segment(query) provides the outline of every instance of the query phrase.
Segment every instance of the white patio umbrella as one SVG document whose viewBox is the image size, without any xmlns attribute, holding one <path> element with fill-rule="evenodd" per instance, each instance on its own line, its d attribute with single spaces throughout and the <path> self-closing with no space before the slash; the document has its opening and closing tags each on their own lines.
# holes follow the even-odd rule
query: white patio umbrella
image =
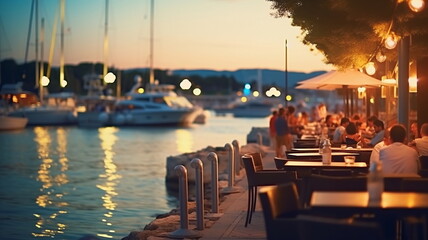
<svg viewBox="0 0 428 240">
<path fill-rule="evenodd" d="M 297 87 L 294 88 L 299 89 L 327 90 L 335 90 L 340 88 L 344 89 L 345 94 L 343 99 L 345 104 L 345 112 L 348 116 L 350 114 L 349 109 L 349 93 L 347 89 L 352 88 L 364 87 L 367 88 L 374 88 L 382 86 L 393 86 L 393 85 L 385 83 L 379 80 L 357 70 L 350 69 L 348 70 L 340 71 L 334 70 L 306 80 L 299 82 Z"/>
<path fill-rule="evenodd" d="M 370 88 L 379 87 L 382 85 L 388 85 L 390 84 L 383 83 L 379 80 L 361 72 L 356 70 L 350 69 L 351 70 L 340 71 L 334 70 L 300 82 L 296 89 L 304 89 L 327 90 L 334 90 L 346 86 L 349 88 L 354 88 L 363 87 Z"/>
</svg>

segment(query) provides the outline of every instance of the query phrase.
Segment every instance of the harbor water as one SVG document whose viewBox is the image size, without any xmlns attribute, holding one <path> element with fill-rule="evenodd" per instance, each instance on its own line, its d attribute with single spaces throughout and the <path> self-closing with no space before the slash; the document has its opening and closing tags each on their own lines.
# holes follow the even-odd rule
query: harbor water
<svg viewBox="0 0 428 240">
<path fill-rule="evenodd" d="M 177 198 L 168 192 L 165 185 L 166 157 L 196 151 L 209 146 L 222 146 L 237 139 L 241 145 L 246 144 L 246 136 L 253 127 L 268 127 L 268 118 L 234 118 L 230 116 L 216 116 L 212 113 L 205 125 L 196 124 L 189 127 L 109 127 L 95 129 L 81 128 L 76 126 L 58 127 L 28 127 L 24 130 L 11 132 L 0 132 L 0 227 L 3 239 L 78 239 L 86 235 L 94 235 L 101 239 L 120 239 L 126 236 L 132 231 L 142 230 L 158 214 L 166 213 L 177 206 Z"/>
</svg>

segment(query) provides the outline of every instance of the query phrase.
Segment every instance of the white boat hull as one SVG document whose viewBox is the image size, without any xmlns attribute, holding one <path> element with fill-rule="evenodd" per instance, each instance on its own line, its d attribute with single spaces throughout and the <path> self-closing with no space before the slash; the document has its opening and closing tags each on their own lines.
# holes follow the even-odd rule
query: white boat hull
<svg viewBox="0 0 428 240">
<path fill-rule="evenodd" d="M 68 109 L 48 108 L 40 107 L 35 108 L 27 108 L 19 109 L 14 112 L 10 113 L 11 116 L 28 118 L 28 125 L 71 125 L 77 123 L 76 117 L 73 111 Z"/>
<path fill-rule="evenodd" d="M 156 125 L 189 125 L 193 123 L 200 112 L 199 110 L 195 109 L 171 109 L 167 111 L 163 110 L 160 111 L 136 110 L 125 112 L 116 112 L 111 114 L 110 119 L 109 125 L 126 125 L 133 126 Z"/>
<path fill-rule="evenodd" d="M 28 122 L 28 119 L 26 118 L 18 117 L 4 116 L 0 116 L 0 130 L 2 131 L 11 130 L 15 130 L 24 129 L 26 126 Z"/>
<path fill-rule="evenodd" d="M 102 127 L 107 125 L 109 118 L 109 113 L 103 112 L 78 112 L 77 117 L 77 123 L 79 127 L 83 127 L 94 128 Z"/>
</svg>

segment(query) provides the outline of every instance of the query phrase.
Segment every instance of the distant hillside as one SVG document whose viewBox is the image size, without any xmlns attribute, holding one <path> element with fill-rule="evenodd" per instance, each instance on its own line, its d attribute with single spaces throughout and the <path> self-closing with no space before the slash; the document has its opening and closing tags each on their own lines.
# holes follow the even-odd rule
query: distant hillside
<svg viewBox="0 0 428 240">
<path fill-rule="evenodd" d="M 237 81 L 245 83 L 248 82 L 257 81 L 260 70 L 261 74 L 261 78 L 264 86 L 269 84 L 281 87 L 285 87 L 285 73 L 284 71 L 265 69 L 241 69 L 234 71 L 220 71 L 200 69 L 196 69 L 194 70 L 174 70 L 172 71 L 174 75 L 178 75 L 184 77 L 189 77 L 193 75 L 198 75 L 203 77 L 214 76 L 233 76 Z M 291 87 L 295 86 L 297 82 L 311 78 L 321 74 L 325 73 L 325 71 L 318 71 L 309 73 L 297 72 L 288 72 L 288 86 Z"/>
</svg>

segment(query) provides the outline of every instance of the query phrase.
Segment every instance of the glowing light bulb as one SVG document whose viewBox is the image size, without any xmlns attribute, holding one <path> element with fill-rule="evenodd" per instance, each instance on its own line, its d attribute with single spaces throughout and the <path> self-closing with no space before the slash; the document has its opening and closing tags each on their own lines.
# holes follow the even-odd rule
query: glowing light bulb
<svg viewBox="0 0 428 240">
<path fill-rule="evenodd" d="M 386 55 L 382 53 L 384 52 L 380 51 L 378 52 L 377 52 L 376 56 L 376 60 L 381 63 L 385 61 L 386 59 Z"/>
<path fill-rule="evenodd" d="M 366 64 L 365 69 L 367 74 L 369 75 L 373 75 L 376 71 L 376 70 L 375 66 L 373 62 L 370 62 Z"/>
<path fill-rule="evenodd" d="M 391 33 L 385 40 L 385 47 L 388 49 L 394 49 L 396 47 L 398 40 L 397 36 L 393 33 Z"/>
<path fill-rule="evenodd" d="M 425 1 L 423 0 L 408 0 L 408 5 L 410 9 L 414 12 L 418 12 L 422 11 L 425 7 Z"/>
</svg>

